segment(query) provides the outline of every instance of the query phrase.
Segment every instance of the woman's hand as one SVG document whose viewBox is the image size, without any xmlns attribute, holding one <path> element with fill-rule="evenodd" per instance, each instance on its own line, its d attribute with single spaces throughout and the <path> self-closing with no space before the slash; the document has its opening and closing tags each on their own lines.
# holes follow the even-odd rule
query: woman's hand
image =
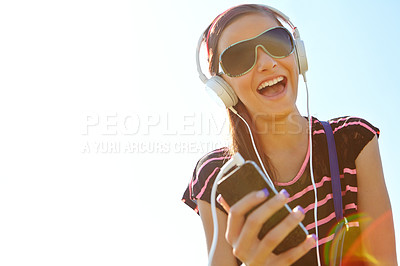
<svg viewBox="0 0 400 266">
<path fill-rule="evenodd" d="M 293 212 L 266 234 L 262 240 L 259 240 L 257 236 L 263 225 L 275 212 L 282 208 L 287 201 L 289 196 L 287 192 L 283 190 L 278 194 L 261 205 L 245 218 L 245 215 L 253 208 L 264 201 L 268 195 L 267 190 L 263 190 L 250 193 L 243 198 L 231 207 L 228 206 L 221 196 L 218 200 L 228 213 L 227 229 L 225 237 L 228 243 L 232 246 L 234 255 L 247 265 L 290 265 L 306 254 L 309 250 L 315 246 L 315 236 L 309 235 L 306 240 L 296 247 L 278 255 L 271 253 L 278 245 L 304 218 L 304 214 L 301 207 L 294 208 Z"/>
</svg>

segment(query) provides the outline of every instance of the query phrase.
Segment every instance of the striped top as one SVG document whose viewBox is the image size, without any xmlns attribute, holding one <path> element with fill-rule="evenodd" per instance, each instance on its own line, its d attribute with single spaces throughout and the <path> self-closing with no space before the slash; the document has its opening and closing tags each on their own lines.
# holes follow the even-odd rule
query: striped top
<svg viewBox="0 0 400 266">
<path fill-rule="evenodd" d="M 333 130 L 336 145 L 341 183 L 342 197 L 344 215 L 348 220 L 351 227 L 358 228 L 357 213 L 357 181 L 355 161 L 361 151 L 375 136 L 379 137 L 379 129 L 375 127 L 365 120 L 361 118 L 347 116 L 328 120 Z M 328 257 L 327 253 L 335 233 L 331 230 L 336 224 L 336 219 L 333 202 L 332 186 L 331 182 L 328 151 L 326 136 L 322 125 L 318 119 L 313 118 L 313 169 L 318 198 L 318 221 L 319 245 L 322 265 Z M 193 175 L 181 200 L 198 213 L 197 199 L 210 202 L 211 189 L 215 178 L 223 164 L 230 158 L 226 156 L 227 148 L 221 148 L 208 153 L 199 160 L 194 170 Z M 315 233 L 314 212 L 314 190 L 310 179 L 309 158 L 308 153 L 303 164 L 297 175 L 291 181 L 284 183 L 275 183 L 277 190 L 286 189 L 290 195 L 289 206 L 293 208 L 298 205 L 304 207 L 305 215 L 303 223 L 310 234 Z M 316 265 L 316 252 L 314 248 L 299 260 L 295 265 Z M 225 212 L 223 208 L 217 203 L 218 208 Z"/>
</svg>

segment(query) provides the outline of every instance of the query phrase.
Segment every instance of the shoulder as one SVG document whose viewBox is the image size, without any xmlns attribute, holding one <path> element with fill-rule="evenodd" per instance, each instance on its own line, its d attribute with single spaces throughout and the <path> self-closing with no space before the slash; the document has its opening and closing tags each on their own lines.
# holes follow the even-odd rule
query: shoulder
<svg viewBox="0 0 400 266">
<path fill-rule="evenodd" d="M 332 118 L 327 121 L 330 125 L 335 136 L 335 138 L 340 135 L 345 135 L 349 136 L 352 135 L 356 137 L 358 136 L 356 134 L 366 135 L 370 135 L 379 137 L 380 133 L 380 130 L 365 119 L 359 117 L 353 116 L 341 116 L 343 117 Z M 314 127 L 313 134 L 316 135 L 323 134 L 324 132 L 322 122 L 316 118 L 313 118 Z"/>
<path fill-rule="evenodd" d="M 353 116 L 342 116 L 344 117 L 339 117 L 331 119 L 329 121 L 334 133 L 343 133 L 347 134 L 352 133 L 352 134 L 357 133 L 366 135 L 370 135 L 370 134 L 379 136 L 380 132 L 378 128 L 373 125 L 365 119 L 359 117 Z"/>
<path fill-rule="evenodd" d="M 229 149 L 226 147 L 214 150 L 206 154 L 199 159 L 194 169 L 192 177 L 186 189 L 182 200 L 193 209 L 198 212 L 197 200 L 199 199 L 204 200 L 210 203 L 211 190 L 215 179 L 219 172 L 221 168 L 230 158 Z M 219 205 L 216 206 L 221 209 Z"/>
<path fill-rule="evenodd" d="M 197 178 L 204 179 L 205 176 L 207 176 L 217 168 L 221 168 L 227 160 L 229 160 L 231 156 L 229 154 L 229 149 L 226 147 L 222 147 L 224 148 L 217 149 L 210 152 L 201 157 L 197 163 L 194 174 Z"/>
<path fill-rule="evenodd" d="M 369 122 L 366 119 L 354 116 L 343 116 L 328 120 L 332 128 L 338 150 L 342 153 L 346 153 L 349 159 L 355 160 L 364 148 L 375 136 L 379 138 L 380 130 Z"/>
</svg>

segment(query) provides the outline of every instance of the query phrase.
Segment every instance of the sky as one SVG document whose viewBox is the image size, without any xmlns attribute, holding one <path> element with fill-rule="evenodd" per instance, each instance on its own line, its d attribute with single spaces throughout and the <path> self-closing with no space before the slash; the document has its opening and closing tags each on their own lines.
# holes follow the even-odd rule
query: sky
<svg viewBox="0 0 400 266">
<path fill-rule="evenodd" d="M 70 1 L 15 1 L 0 2 L 0 111 L 1 115 L 0 159 L 0 265 L 157 265 L 167 262 L 174 265 L 206 265 L 207 254 L 201 219 L 180 201 L 198 159 L 207 152 L 225 144 L 227 136 L 225 110 L 217 106 L 206 93 L 196 71 L 195 51 L 198 38 L 215 16 L 233 5 L 251 2 L 240 1 L 119 1 L 74 0 Z M 400 56 L 398 52 L 399 34 L 398 0 L 364 1 L 271 0 L 252 2 L 270 5 L 284 12 L 298 28 L 305 44 L 309 66 L 307 75 L 311 104 L 311 114 L 322 120 L 348 115 L 365 118 L 382 131 L 379 141 L 386 182 L 392 205 L 396 231 L 400 233 L 400 196 L 396 189 L 400 186 L 397 170 L 400 126 L 395 119 L 400 114 L 398 75 Z M 298 107 L 305 114 L 305 86 L 300 82 Z"/>
</svg>

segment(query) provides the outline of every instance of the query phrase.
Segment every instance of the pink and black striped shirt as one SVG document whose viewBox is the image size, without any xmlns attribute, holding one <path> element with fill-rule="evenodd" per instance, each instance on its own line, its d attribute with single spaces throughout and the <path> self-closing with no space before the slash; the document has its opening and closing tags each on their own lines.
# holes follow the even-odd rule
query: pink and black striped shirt
<svg viewBox="0 0 400 266">
<path fill-rule="evenodd" d="M 375 136 L 379 137 L 380 130 L 362 118 L 346 116 L 329 120 L 335 137 L 341 183 L 342 197 L 344 215 L 349 221 L 349 225 L 354 228 L 358 227 L 357 176 L 355 161 L 361 151 Z M 317 118 L 313 118 L 313 168 L 318 197 L 318 218 L 319 246 L 321 255 L 327 252 L 334 235 L 333 229 L 337 222 L 334 210 L 327 144 L 325 133 L 322 125 Z M 223 164 L 230 158 L 226 156 L 228 148 L 222 148 L 213 151 L 202 157 L 198 162 L 188 186 L 184 193 L 182 200 L 184 202 L 198 213 L 197 200 L 199 199 L 210 202 L 210 193 L 214 180 Z M 308 153 L 298 174 L 291 181 L 284 183 L 275 182 L 278 191 L 284 188 L 290 193 L 289 205 L 293 208 L 298 205 L 303 207 L 306 213 L 303 223 L 310 234 L 315 232 L 314 213 L 314 193 L 310 178 L 309 159 Z M 312 265 L 316 263 L 314 248 L 309 253 L 298 261 L 296 265 Z M 225 212 L 221 206 L 217 202 L 217 207 Z"/>
</svg>

